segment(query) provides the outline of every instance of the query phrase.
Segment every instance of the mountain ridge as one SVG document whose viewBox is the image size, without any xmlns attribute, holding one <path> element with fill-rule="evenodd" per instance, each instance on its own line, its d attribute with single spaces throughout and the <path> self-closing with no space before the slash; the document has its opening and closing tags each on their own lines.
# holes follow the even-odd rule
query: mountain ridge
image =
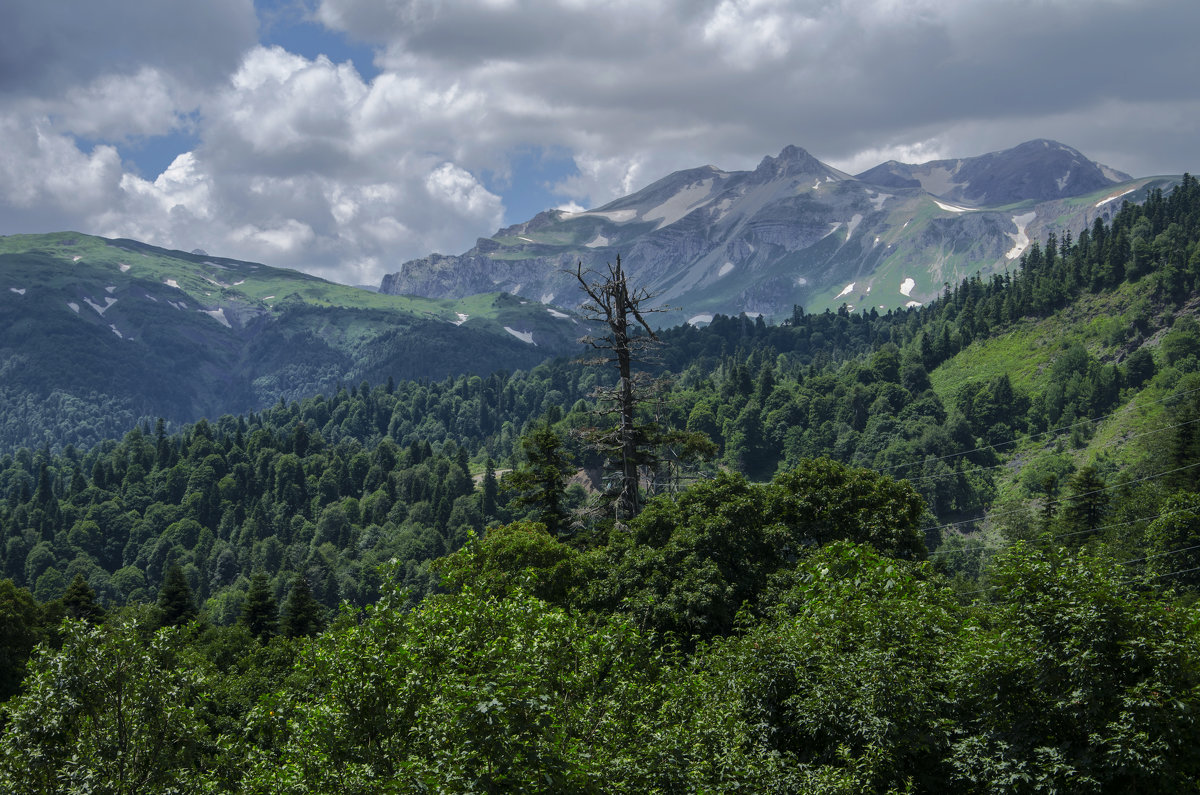
<svg viewBox="0 0 1200 795">
<path fill-rule="evenodd" d="M 583 212 L 546 211 L 523 223 L 509 225 L 458 256 L 438 254 L 407 262 L 381 281 L 380 292 L 457 298 L 484 289 L 502 289 L 543 301 L 578 302 L 569 272 L 578 264 L 595 269 L 620 254 L 631 276 L 678 312 L 664 318 L 669 323 L 720 313 L 785 317 L 796 304 L 810 311 L 850 304 L 850 309 L 889 309 L 932 300 L 945 286 L 977 271 L 987 274 L 1009 268 L 1029 243 L 1051 233 L 1076 232 L 1120 208 L 1108 191 L 1137 202 L 1149 188 L 1170 186 L 1176 177 L 1136 179 L 1085 158 L 1079 151 L 1054 141 L 1036 139 L 1001 152 L 914 165 L 888 162 L 854 176 L 834 169 L 798 146 L 787 146 L 776 156 L 766 156 L 752 171 L 726 171 L 711 165 L 674 172 L 631 194 Z"/>
<path fill-rule="evenodd" d="M 533 367 L 548 357 L 576 352 L 587 327 L 566 313 L 499 292 L 456 301 L 388 296 L 336 284 L 296 271 L 225 258 L 169 250 L 126 239 L 108 239 L 68 232 L 0 237 L 0 399 L 12 407 L 0 425 L 0 449 L 41 443 L 86 445 L 145 416 L 179 422 L 255 410 L 281 400 L 292 400 L 364 379 L 433 378 Z M 47 411 L 49 404 L 69 409 Z"/>
</svg>

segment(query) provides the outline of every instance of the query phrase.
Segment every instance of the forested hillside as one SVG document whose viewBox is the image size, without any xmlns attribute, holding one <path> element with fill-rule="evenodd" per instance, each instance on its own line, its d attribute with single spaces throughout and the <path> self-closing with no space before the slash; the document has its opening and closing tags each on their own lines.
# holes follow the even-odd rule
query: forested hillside
<svg viewBox="0 0 1200 795">
<path fill-rule="evenodd" d="M 6 791 L 359 792 L 838 792 L 1189 791 L 1200 774 L 1200 634 L 1195 596 L 1200 560 L 1200 187 L 1189 175 L 1169 196 L 1156 192 L 1079 235 L 1031 246 L 1015 273 L 966 280 L 923 308 L 882 314 L 796 312 L 784 326 L 717 316 L 709 327 L 668 329 L 644 375 L 660 380 L 642 401 L 645 509 L 629 520 L 613 521 L 607 461 L 586 443 L 606 421 L 594 389 L 614 382 L 608 367 L 563 360 L 512 373 L 357 386 L 168 431 L 147 425 L 83 451 L 22 451 L 0 458 L 0 581 L 2 722 L 0 784 Z"/>
</svg>

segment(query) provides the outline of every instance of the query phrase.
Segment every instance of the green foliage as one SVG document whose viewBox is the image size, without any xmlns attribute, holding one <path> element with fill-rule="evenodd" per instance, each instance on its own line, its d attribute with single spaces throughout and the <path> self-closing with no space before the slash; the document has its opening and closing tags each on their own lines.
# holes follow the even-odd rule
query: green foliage
<svg viewBox="0 0 1200 795">
<path fill-rule="evenodd" d="M 807 462 L 764 485 L 756 485 L 727 472 L 691 488 L 676 497 L 655 499 L 631 525 L 628 535 L 616 530 L 612 547 L 593 564 L 597 573 L 587 589 L 590 602 L 629 612 L 645 627 L 691 639 L 728 634 L 743 603 L 754 603 L 766 590 L 773 575 L 795 563 L 809 549 L 837 539 L 872 544 L 887 554 L 911 558 L 925 555 L 917 523 L 924 506 L 912 488 L 877 474 L 823 459 Z"/>
<path fill-rule="evenodd" d="M 191 590 L 180 566 L 176 564 L 168 568 L 158 599 L 159 624 L 163 627 L 178 627 L 196 618 L 197 612 Z"/>
<path fill-rule="evenodd" d="M 266 573 L 259 570 L 252 577 L 239 621 L 254 637 L 264 642 L 277 633 L 278 627 L 278 607 Z"/>
<path fill-rule="evenodd" d="M 0 739 L 0 788 L 9 793 L 98 792 L 119 794 L 149 792 L 200 792 L 206 779 L 206 761 L 215 750 L 201 718 L 204 700 L 205 672 L 183 652 L 179 632 L 168 628 L 155 633 L 146 618 L 134 615 L 114 620 L 99 628 L 73 620 L 64 625 L 62 647 L 56 651 L 45 647 L 31 660 L 24 692 L 5 706 L 6 727 Z"/>
<path fill-rule="evenodd" d="M 954 742 L 949 757 L 961 786 L 981 792 L 1034 791 L 1181 791 L 1193 786 L 1200 761 L 1195 711 L 1200 677 L 1198 639 L 1190 616 L 1129 585 L 1122 570 L 1092 557 L 1067 555 L 1063 550 L 1034 551 L 1019 545 L 1000 559 L 992 573 L 994 603 L 986 613 L 980 630 L 965 637 L 956 673 L 963 736 Z"/>
<path fill-rule="evenodd" d="M 40 640 L 40 618 L 37 604 L 28 590 L 17 587 L 10 579 L 0 580 L 0 703 L 17 693 L 25 675 L 26 661 L 35 644 Z"/>
<path fill-rule="evenodd" d="M 788 579 L 792 585 L 781 593 L 766 617 L 735 637 L 715 644 L 701 654 L 694 689 L 678 708 L 681 733 L 688 743 L 713 746 L 711 755 L 700 755 L 691 771 L 694 789 L 732 791 L 734 782 L 751 791 L 794 792 L 851 791 L 949 791 L 945 754 L 954 736 L 954 707 L 946 667 L 964 623 L 962 613 L 948 588 L 930 580 L 927 570 L 847 542 L 835 542 L 804 559 Z"/>
<path fill-rule="evenodd" d="M 525 464 L 504 478 L 504 486 L 515 493 L 510 505 L 515 509 L 529 508 L 534 519 L 557 534 L 565 534 L 569 527 L 569 518 L 566 508 L 566 480 L 572 472 L 570 455 L 564 448 L 562 441 L 548 424 L 539 424 L 521 438 L 521 448 Z"/>
<path fill-rule="evenodd" d="M 500 597 L 522 590 L 553 604 L 564 603 L 578 573 L 580 553 L 557 539 L 540 523 L 518 522 L 488 529 L 482 538 L 472 536 L 461 549 L 434 562 L 432 569 L 441 576 L 443 586 L 456 592 L 469 588 L 478 593 Z"/>
<path fill-rule="evenodd" d="M 648 792 L 662 765 L 648 753 L 643 732 L 660 696 L 654 682 L 660 662 L 644 639 L 626 624 L 612 620 L 595 627 L 525 594 L 497 600 L 466 590 L 454 596 L 433 596 L 412 612 L 401 609 L 406 596 L 393 591 L 358 623 L 327 632 L 299 664 L 311 674 L 313 694 L 289 693 L 266 701 L 250 715 L 251 738 L 244 791 L 265 793 L 418 791 L 441 792 Z"/>
<path fill-rule="evenodd" d="M 314 598 L 307 579 L 303 574 L 299 574 L 294 579 L 286 601 L 283 606 L 282 633 L 289 638 L 305 637 L 317 634 L 325 625 L 325 610 Z"/>
</svg>

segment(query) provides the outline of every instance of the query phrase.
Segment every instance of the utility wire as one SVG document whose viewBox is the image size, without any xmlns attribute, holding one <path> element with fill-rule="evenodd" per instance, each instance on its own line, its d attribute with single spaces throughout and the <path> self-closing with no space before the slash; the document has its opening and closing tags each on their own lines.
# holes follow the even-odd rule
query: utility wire
<svg viewBox="0 0 1200 795">
<path fill-rule="evenodd" d="M 929 480 L 981 473 L 997 469 L 1008 467 L 1011 462 L 1004 462 L 999 464 L 987 467 L 981 467 L 971 470 L 961 470 L 924 476 L 917 478 L 902 478 L 910 483 L 917 483 Z M 1128 442 L 1141 437 L 1159 433 L 1200 422 L 1200 418 L 1163 427 L 1126 437 L 1122 442 Z"/>
<path fill-rule="evenodd" d="M 1080 420 L 1074 423 L 994 445 L 987 445 L 944 455 L 939 457 L 878 468 L 878 472 L 886 472 L 896 469 L 934 462 L 971 454 L 988 450 L 996 450 L 1026 441 L 1031 441 L 1047 435 L 1070 430 L 1081 425 L 1092 424 L 1097 424 L 1121 414 L 1129 412 L 1138 407 L 1144 408 L 1171 400 L 1177 399 L 1196 392 L 1200 392 L 1200 387 L 1182 392 L 1174 393 L 1155 400 L 1135 406 L 1132 401 L 1123 408 L 1097 418 Z"/>
<path fill-rule="evenodd" d="M 1173 473 L 1200 467 L 1200 462 L 1191 464 L 1129 481 L 1125 481 L 1112 486 L 1072 495 L 1069 499 L 1075 500 L 1085 497 L 1129 486 L 1168 475 Z M 1022 507 L 998 513 L 994 513 L 968 519 L 920 529 L 923 532 L 970 524 L 992 518 L 996 518 L 1020 513 L 1033 503 L 1025 503 Z"/>
</svg>

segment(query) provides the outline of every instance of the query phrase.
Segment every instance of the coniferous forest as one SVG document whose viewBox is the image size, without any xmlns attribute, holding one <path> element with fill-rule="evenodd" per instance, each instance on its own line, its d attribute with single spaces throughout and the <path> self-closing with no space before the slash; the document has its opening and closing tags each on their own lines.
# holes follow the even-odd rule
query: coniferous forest
<svg viewBox="0 0 1200 795">
<path fill-rule="evenodd" d="M 621 466 L 593 443 L 613 428 L 611 366 L 561 358 L 520 372 L 351 385 L 242 416 L 211 417 L 180 428 L 145 422 L 110 442 L 0 452 L 0 790 L 13 793 L 744 792 L 1194 792 L 1200 779 L 1200 237 L 1200 183 L 1186 175 L 1181 184 L 1084 231 L 1032 244 L 1013 272 L 948 285 L 941 299 L 910 311 L 805 313 L 798 307 L 784 324 L 717 316 L 707 328 L 666 328 L 639 364 L 635 439 L 642 501 L 635 516 L 621 515 L 613 486 Z"/>
</svg>

